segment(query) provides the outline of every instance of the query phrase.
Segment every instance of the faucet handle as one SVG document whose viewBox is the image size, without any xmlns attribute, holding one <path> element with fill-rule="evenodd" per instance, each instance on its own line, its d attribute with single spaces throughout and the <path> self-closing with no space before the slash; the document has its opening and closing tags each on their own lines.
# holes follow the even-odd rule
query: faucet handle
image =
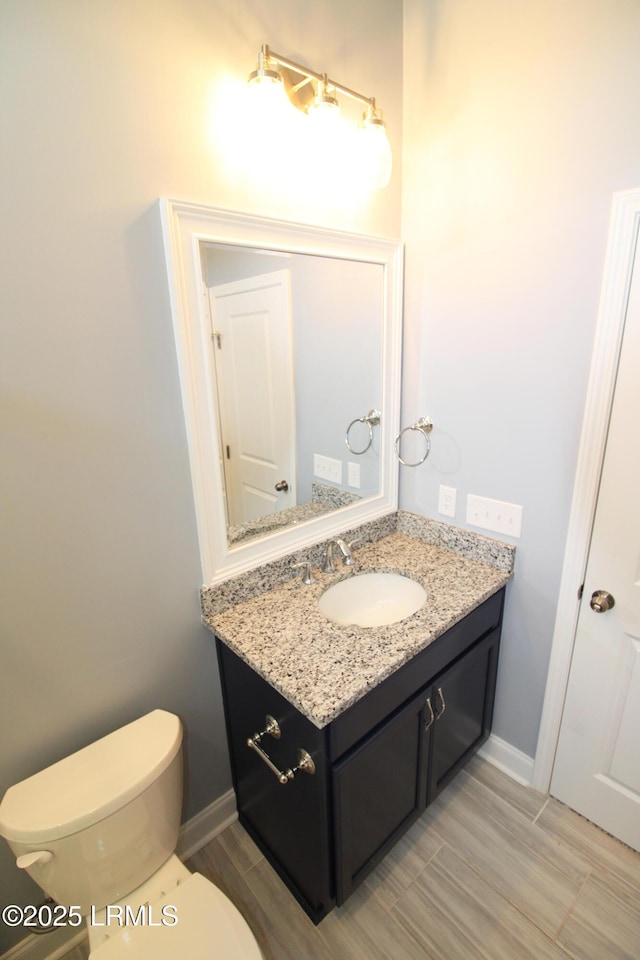
<svg viewBox="0 0 640 960">
<path fill-rule="evenodd" d="M 309 561 L 294 563 L 292 568 L 303 568 L 301 579 L 302 583 L 307 586 L 314 584 L 316 581 L 312 574 L 311 565 Z"/>
<path fill-rule="evenodd" d="M 357 538 L 352 541 L 348 543 L 348 555 L 344 557 L 343 561 L 344 565 L 349 566 L 354 565 L 356 561 L 354 557 L 351 555 L 351 551 L 354 546 L 362 542 L 362 538 Z"/>
</svg>

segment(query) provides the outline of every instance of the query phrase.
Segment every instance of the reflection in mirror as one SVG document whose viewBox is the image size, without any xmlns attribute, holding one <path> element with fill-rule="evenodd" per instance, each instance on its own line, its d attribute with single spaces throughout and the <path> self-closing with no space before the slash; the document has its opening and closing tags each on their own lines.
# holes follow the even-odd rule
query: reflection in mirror
<svg viewBox="0 0 640 960">
<path fill-rule="evenodd" d="M 160 209 L 204 584 L 212 585 L 396 510 L 398 473 L 393 445 L 399 422 L 402 285 L 402 245 L 397 241 L 253 216 L 176 200 L 160 199 Z"/>
<path fill-rule="evenodd" d="M 382 403 L 383 268 L 381 264 L 204 242 L 201 252 L 213 333 L 212 338 L 219 422 L 219 453 L 222 466 L 228 542 L 230 546 L 312 518 L 377 494 L 380 488 L 379 429 L 365 422 L 366 413 Z"/>
</svg>

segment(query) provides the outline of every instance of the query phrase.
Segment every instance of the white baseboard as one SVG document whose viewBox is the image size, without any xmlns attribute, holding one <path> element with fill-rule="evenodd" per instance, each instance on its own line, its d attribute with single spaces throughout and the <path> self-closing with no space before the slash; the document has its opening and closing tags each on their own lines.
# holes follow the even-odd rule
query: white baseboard
<svg viewBox="0 0 640 960">
<path fill-rule="evenodd" d="M 491 735 L 484 745 L 479 749 L 479 755 L 497 767 L 513 779 L 522 784 L 528 786 L 532 783 L 534 764 L 534 759 L 525 754 L 510 744 L 495 735 Z"/>
<path fill-rule="evenodd" d="M 234 790 L 230 790 L 181 826 L 176 853 L 182 860 L 186 860 L 237 819 L 236 800 Z M 58 960 L 88 936 L 84 924 L 82 929 L 62 928 L 51 933 L 40 935 L 29 935 L 1 956 L 0 960 Z"/>
<path fill-rule="evenodd" d="M 231 789 L 193 817 L 181 827 L 176 852 L 182 860 L 186 860 L 208 843 L 212 839 L 237 819 L 236 795 Z"/>
</svg>

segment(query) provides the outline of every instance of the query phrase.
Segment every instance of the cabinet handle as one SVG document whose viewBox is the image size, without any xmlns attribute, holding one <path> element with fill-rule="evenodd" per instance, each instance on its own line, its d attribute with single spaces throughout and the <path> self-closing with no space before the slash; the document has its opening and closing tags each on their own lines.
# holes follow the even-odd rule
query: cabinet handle
<svg viewBox="0 0 640 960">
<path fill-rule="evenodd" d="M 443 693 L 441 687 L 437 687 L 437 694 L 439 695 L 442 706 L 438 713 L 436 714 L 435 719 L 438 720 L 442 717 L 446 709 L 446 705 Z"/>
<path fill-rule="evenodd" d="M 429 712 L 429 718 L 425 725 L 425 731 L 429 730 L 435 719 L 435 717 L 430 697 L 426 699 L 425 706 Z"/>
<path fill-rule="evenodd" d="M 316 769 L 313 759 L 307 751 L 301 748 L 298 751 L 298 763 L 293 767 L 282 772 L 273 762 L 264 749 L 260 746 L 260 742 L 265 734 L 268 734 L 276 739 L 280 739 L 281 733 L 278 722 L 271 716 L 267 715 L 265 728 L 247 739 L 247 746 L 256 752 L 263 761 L 276 776 L 280 784 L 286 784 L 295 777 L 296 773 L 303 772 L 313 775 Z"/>
</svg>

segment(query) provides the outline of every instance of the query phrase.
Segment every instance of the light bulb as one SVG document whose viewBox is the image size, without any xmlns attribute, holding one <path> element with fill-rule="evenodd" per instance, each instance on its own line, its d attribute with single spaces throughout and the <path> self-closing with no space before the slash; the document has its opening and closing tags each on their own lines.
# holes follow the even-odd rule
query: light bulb
<svg viewBox="0 0 640 960">
<path fill-rule="evenodd" d="M 282 156 L 294 150 L 299 137 L 299 127 L 301 115 L 292 105 L 286 92 L 282 76 L 268 63 L 259 67 L 249 78 L 249 82 L 245 88 L 246 96 L 242 123 L 240 113 L 235 119 L 235 126 L 238 131 L 238 142 L 243 141 L 244 147 L 243 163 L 257 181 L 269 185 L 279 183 L 281 178 Z"/>
<path fill-rule="evenodd" d="M 381 189 L 387 186 L 390 180 L 392 171 L 392 154 L 384 123 L 380 118 L 373 116 L 366 116 L 361 128 L 362 160 L 365 175 L 369 180 L 371 189 Z"/>
<path fill-rule="evenodd" d="M 308 108 L 308 115 L 317 133 L 321 135 L 334 135 L 330 132 L 337 130 L 341 119 L 339 104 L 336 98 L 328 93 L 324 85 L 321 85 L 315 98 Z"/>
<path fill-rule="evenodd" d="M 255 107 L 255 111 L 278 112 L 292 107 L 286 94 L 280 73 L 273 76 L 268 73 L 251 77 L 249 84 L 250 95 Z"/>
</svg>

